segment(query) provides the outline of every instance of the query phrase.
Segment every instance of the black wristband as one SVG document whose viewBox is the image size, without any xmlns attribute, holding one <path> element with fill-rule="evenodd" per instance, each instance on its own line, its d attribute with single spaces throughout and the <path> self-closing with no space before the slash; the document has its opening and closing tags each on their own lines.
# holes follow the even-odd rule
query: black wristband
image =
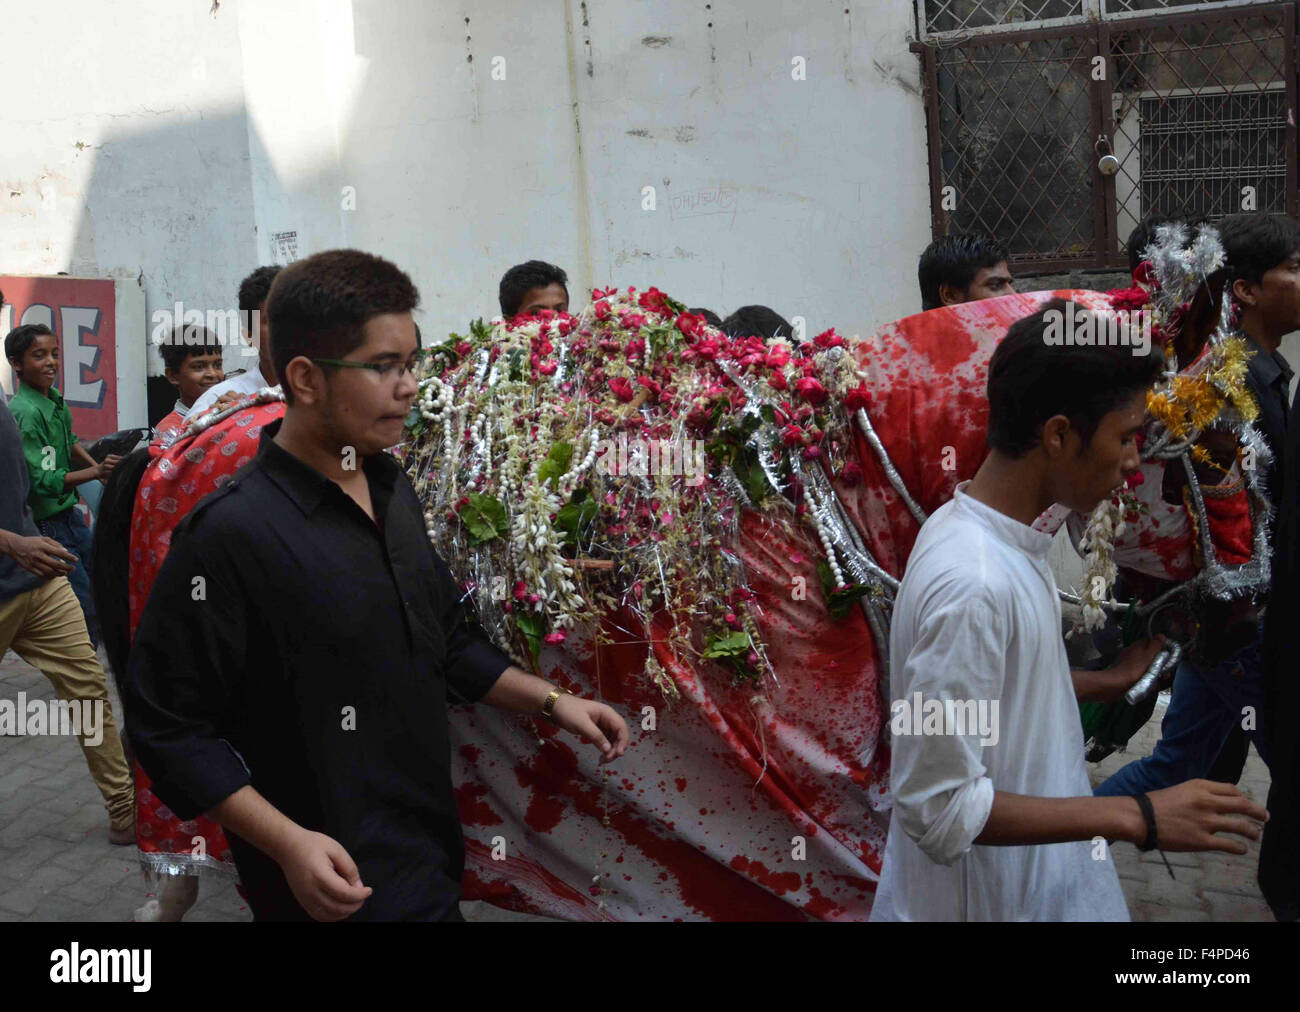
<svg viewBox="0 0 1300 1012">
<path fill-rule="evenodd" d="M 1139 806 L 1146 823 L 1147 831 L 1143 844 L 1139 845 L 1138 850 L 1145 852 L 1158 848 L 1158 839 L 1157 826 L 1153 807 L 1146 793 L 1140 793 L 1132 796 Z"/>
</svg>

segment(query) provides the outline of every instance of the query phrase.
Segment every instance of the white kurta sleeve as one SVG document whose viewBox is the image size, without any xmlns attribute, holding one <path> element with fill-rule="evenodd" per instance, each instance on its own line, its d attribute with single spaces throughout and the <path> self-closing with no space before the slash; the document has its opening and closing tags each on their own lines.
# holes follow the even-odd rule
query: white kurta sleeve
<svg viewBox="0 0 1300 1012">
<path fill-rule="evenodd" d="M 1002 694 L 1008 643 L 1003 633 L 1006 623 L 986 591 L 976 589 L 934 593 L 921 614 L 915 644 L 903 662 L 903 677 L 895 683 L 905 687 L 906 698 L 895 700 L 891 708 L 893 726 L 891 779 L 895 805 L 893 817 L 931 860 L 948 866 L 968 851 L 988 820 L 995 789 L 981 760 L 982 747 L 978 724 L 962 727 L 964 734 L 944 733 L 950 729 L 939 712 L 940 733 L 933 733 L 936 709 L 945 703 L 989 705 Z M 907 723 L 905 716 L 911 719 L 910 733 L 898 733 Z M 926 715 L 926 703 L 930 713 L 916 726 L 916 714 Z"/>
</svg>

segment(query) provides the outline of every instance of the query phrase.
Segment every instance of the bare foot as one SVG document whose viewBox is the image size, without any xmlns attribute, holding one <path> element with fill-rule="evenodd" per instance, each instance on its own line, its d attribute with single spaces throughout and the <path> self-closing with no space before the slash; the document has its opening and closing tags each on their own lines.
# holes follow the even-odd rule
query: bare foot
<svg viewBox="0 0 1300 1012">
<path fill-rule="evenodd" d="M 198 892 L 198 877 L 194 875 L 168 876 L 162 882 L 159 898 L 149 900 L 141 907 L 134 911 L 133 920 L 141 922 L 180 922 L 196 901 Z"/>
</svg>

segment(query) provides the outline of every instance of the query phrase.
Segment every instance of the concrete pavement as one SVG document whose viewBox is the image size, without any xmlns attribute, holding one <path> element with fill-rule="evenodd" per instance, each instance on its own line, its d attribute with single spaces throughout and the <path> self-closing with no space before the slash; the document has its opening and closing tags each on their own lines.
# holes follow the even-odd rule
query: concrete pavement
<svg viewBox="0 0 1300 1012">
<path fill-rule="evenodd" d="M 107 816 L 76 743 L 66 737 L 0 737 L 0 921 L 128 921 L 148 897 L 133 847 L 112 847 L 107 840 Z M 1122 843 L 1111 850 L 1135 921 L 1246 921 L 1272 919 L 1255 881 L 1258 844 L 1246 856 L 1169 854 L 1177 878 L 1171 880 L 1158 853 L 1142 854 Z M 189 921 L 248 921 L 252 916 L 230 881 L 204 877 L 197 902 L 185 919 Z M 0 698 L 15 699 L 21 690 L 29 698 L 53 698 L 53 690 L 41 674 L 9 652 L 0 663 Z M 1114 755 L 1090 770 L 1096 784 L 1132 758 L 1148 753 L 1157 741 L 1163 709 L 1158 707 L 1152 721 L 1133 739 L 1128 755 Z M 1252 748 L 1241 788 L 1261 803 L 1266 800 L 1269 780 L 1265 767 Z M 543 920 L 476 903 L 463 905 L 470 920 Z M 110 688 L 116 713 L 120 713 L 115 692 Z"/>
</svg>

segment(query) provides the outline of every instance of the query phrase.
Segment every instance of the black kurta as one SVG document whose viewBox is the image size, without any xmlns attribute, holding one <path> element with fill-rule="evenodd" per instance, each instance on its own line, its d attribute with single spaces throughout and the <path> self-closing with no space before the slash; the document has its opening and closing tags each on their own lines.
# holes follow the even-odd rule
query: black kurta
<svg viewBox="0 0 1300 1012">
<path fill-rule="evenodd" d="M 466 616 L 455 580 L 426 539 L 420 503 L 397 463 L 385 453 L 364 460 L 376 522 L 335 484 L 272 442 L 278 424 L 266 427 L 257 458 L 179 524 L 140 621 L 124 686 L 128 735 L 158 795 L 182 819 L 194 818 L 249 783 L 290 819 L 335 838 L 347 849 L 373 893 L 352 920 L 456 918 L 464 847 L 450 778 L 446 697 L 474 701 L 488 691 L 510 662 Z M 305 919 L 276 862 L 230 833 L 231 846 L 255 918 Z"/>
</svg>

